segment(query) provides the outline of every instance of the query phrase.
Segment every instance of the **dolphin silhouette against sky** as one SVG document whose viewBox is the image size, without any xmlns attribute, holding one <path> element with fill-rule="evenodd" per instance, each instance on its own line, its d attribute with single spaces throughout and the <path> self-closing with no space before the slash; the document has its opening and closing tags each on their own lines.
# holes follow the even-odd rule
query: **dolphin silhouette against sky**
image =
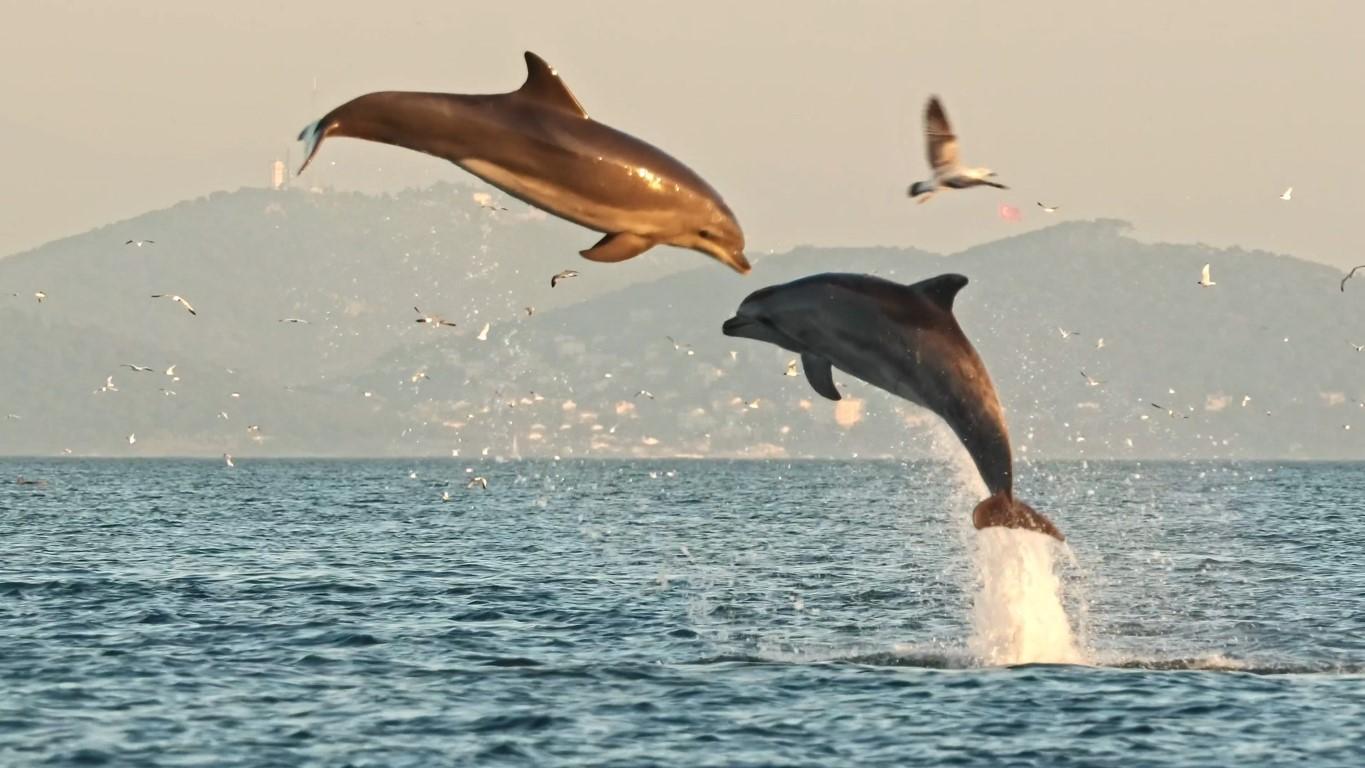
<svg viewBox="0 0 1365 768">
<path fill-rule="evenodd" d="M 656 147 L 591 119 L 552 68 L 537 55 L 526 51 L 527 79 L 520 89 L 504 94 L 473 95 L 390 91 L 366 94 L 343 104 L 303 129 L 298 139 L 305 143 L 305 159 L 298 172 L 303 172 L 327 136 L 353 137 L 404 147 L 446 159 L 523 202 L 606 235 L 581 256 L 599 262 L 623 262 L 661 243 L 699 251 L 744 274 L 751 269 L 744 255 L 745 238 L 734 215 L 719 194 L 696 173 Z"/>
<path fill-rule="evenodd" d="M 955 296 L 969 281 L 960 274 L 945 274 L 906 286 L 868 275 L 830 273 L 811 276 L 756 291 L 743 300 L 735 315 L 722 325 L 725 335 L 766 341 L 800 355 L 806 377 L 817 393 L 833 401 L 842 398 L 832 380 L 832 366 L 932 411 L 945 420 L 966 447 L 991 495 L 975 507 L 972 520 L 977 528 L 999 526 L 1032 530 L 1065 540 L 1052 521 L 1013 497 L 1011 448 L 1001 406 L 986 368 L 951 312 Z"/>
</svg>

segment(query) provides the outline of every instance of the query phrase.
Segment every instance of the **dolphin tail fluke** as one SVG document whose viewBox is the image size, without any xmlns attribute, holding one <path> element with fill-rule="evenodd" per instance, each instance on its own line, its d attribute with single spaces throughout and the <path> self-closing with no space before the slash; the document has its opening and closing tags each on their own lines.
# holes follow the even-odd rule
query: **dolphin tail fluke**
<svg viewBox="0 0 1365 768">
<path fill-rule="evenodd" d="M 304 142 L 304 151 L 305 157 L 296 175 L 301 174 L 308 165 L 319 147 L 327 129 L 323 125 L 323 118 L 311 123 L 300 132 L 298 140 Z"/>
<path fill-rule="evenodd" d="M 1025 503 L 1014 499 L 1004 492 L 994 494 L 977 505 L 973 514 L 974 528 L 1003 527 L 1030 530 L 1048 535 L 1060 541 L 1065 541 L 1065 537 L 1049 519 Z"/>
</svg>

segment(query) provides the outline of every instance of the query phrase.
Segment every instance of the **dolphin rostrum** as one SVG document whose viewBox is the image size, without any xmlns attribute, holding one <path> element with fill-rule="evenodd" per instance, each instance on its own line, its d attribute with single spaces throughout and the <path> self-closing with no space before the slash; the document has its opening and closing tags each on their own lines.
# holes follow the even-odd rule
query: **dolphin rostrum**
<svg viewBox="0 0 1365 768">
<path fill-rule="evenodd" d="M 476 95 L 388 91 L 366 94 L 343 104 L 303 129 L 298 139 L 305 143 L 304 170 L 327 136 L 354 137 L 403 147 L 444 158 L 526 203 L 606 235 L 595 246 L 580 253 L 589 260 L 612 263 L 629 259 L 660 243 L 700 251 L 744 274 L 751 269 L 744 255 L 744 237 L 737 220 L 720 195 L 696 173 L 656 147 L 591 119 L 555 71 L 537 55 L 526 51 L 527 80 L 516 92 Z"/>
<path fill-rule="evenodd" d="M 955 296 L 968 281 L 963 275 L 945 274 L 906 286 L 864 274 L 820 274 L 761 289 L 749 295 L 722 328 L 725 335 L 766 341 L 800 355 L 808 381 L 818 394 L 835 401 L 841 397 L 832 380 L 832 366 L 940 415 L 963 442 L 991 495 L 975 507 L 972 520 L 977 529 L 994 526 L 1032 530 L 1065 540 L 1053 522 L 1013 496 L 1010 443 L 999 400 L 983 363 L 951 312 Z"/>
</svg>

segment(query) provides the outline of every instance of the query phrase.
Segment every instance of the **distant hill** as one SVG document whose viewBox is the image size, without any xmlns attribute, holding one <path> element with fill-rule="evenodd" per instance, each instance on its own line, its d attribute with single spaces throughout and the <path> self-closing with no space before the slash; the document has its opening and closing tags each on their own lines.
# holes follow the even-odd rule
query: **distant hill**
<svg viewBox="0 0 1365 768">
<path fill-rule="evenodd" d="M 594 265 L 576 256 L 596 235 L 508 204 L 512 211 L 489 213 L 472 202 L 469 188 L 442 185 L 392 196 L 247 189 L 196 199 L 0 260 L 0 416 L 0 454 L 189 455 L 370 455 L 609 456 L 922 456 L 948 434 L 920 409 L 835 372 L 850 400 L 838 406 L 813 395 L 803 377 L 783 376 L 789 353 L 721 335 L 720 326 L 749 291 L 815 272 L 856 270 L 908 282 L 952 270 L 971 278 L 955 309 L 993 374 L 1020 458 L 1365 458 L 1365 357 L 1349 344 L 1365 342 L 1365 283 L 1341 294 L 1335 269 L 1279 255 L 1198 245 L 1145 244 L 1126 236 L 1121 221 L 1067 222 L 949 256 L 893 248 L 807 248 L 756 257 L 754 274 L 743 278 L 695 253 L 663 248 L 621 265 Z M 418 326 L 413 305 L 459 323 L 454 329 Z M 159 291 L 184 294 L 200 314 L 148 296 Z M 566 267 L 583 273 L 551 290 L 548 277 Z M 1213 263 L 1213 288 L 1194 285 L 1205 262 Z M 122 244 L 137 237 L 157 240 L 143 249 Z M 125 362 L 154 367 L 152 374 L 118 367 Z M 97 392 L 111 374 L 118 392 Z"/>
</svg>

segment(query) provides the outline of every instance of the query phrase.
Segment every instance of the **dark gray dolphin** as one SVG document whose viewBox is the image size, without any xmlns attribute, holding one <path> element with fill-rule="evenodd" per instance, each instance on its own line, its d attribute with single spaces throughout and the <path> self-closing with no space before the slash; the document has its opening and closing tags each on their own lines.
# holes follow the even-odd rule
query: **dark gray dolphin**
<svg viewBox="0 0 1365 768">
<path fill-rule="evenodd" d="M 906 286 L 864 274 L 821 274 L 762 289 L 749 295 L 723 327 L 725 335 L 765 341 L 799 354 L 809 383 L 821 395 L 834 401 L 841 398 L 832 381 L 832 366 L 930 410 L 944 419 L 966 447 L 991 495 L 975 507 L 973 519 L 976 528 L 999 526 L 1037 531 L 1064 540 L 1054 523 L 1013 496 L 1010 442 L 1000 403 L 984 364 L 951 313 L 954 297 L 968 281 L 963 275 L 945 274 Z"/>
<path fill-rule="evenodd" d="M 656 147 L 591 119 L 548 63 L 526 51 L 527 79 L 520 89 L 507 94 L 478 95 L 405 92 L 377 92 L 358 97 L 334 109 L 302 130 L 298 139 L 306 143 L 302 172 L 327 136 L 353 137 L 400 146 L 444 158 L 530 205 L 606 235 L 596 245 L 580 254 L 593 261 L 614 262 L 629 259 L 660 243 L 700 251 L 744 274 L 750 271 L 742 229 L 721 196 L 696 173 Z"/>
</svg>

